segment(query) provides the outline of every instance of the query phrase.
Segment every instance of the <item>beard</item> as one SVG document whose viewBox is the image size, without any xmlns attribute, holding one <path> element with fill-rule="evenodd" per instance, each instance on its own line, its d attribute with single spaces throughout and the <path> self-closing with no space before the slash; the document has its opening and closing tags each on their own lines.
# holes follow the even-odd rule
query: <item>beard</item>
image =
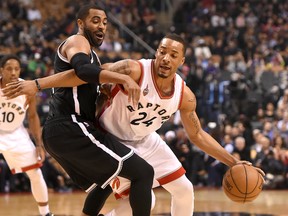
<svg viewBox="0 0 288 216">
<path fill-rule="evenodd" d="M 94 37 L 93 38 L 93 33 L 88 29 L 84 27 L 84 35 L 88 41 L 89 43 L 92 47 L 97 47 L 101 46 L 101 45 L 103 41 L 104 40 L 100 40 Z"/>
</svg>

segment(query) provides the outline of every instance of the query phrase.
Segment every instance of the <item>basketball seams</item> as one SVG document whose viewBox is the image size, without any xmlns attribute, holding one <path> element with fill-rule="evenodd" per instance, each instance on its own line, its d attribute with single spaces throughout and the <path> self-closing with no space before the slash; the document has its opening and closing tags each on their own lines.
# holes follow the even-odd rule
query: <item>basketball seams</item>
<svg viewBox="0 0 288 216">
<path fill-rule="evenodd" d="M 233 176 L 232 173 L 233 168 L 236 169 L 234 168 L 236 167 L 232 167 L 230 170 L 231 179 L 232 179 L 234 185 L 238 191 L 242 194 L 244 194 L 239 188 L 236 183 L 236 181 L 235 181 Z M 245 172 L 246 175 L 244 176 L 247 178 L 247 173 Z M 247 186 L 247 179 L 246 180 L 246 188 Z"/>
<path fill-rule="evenodd" d="M 249 194 L 253 193 L 255 190 L 259 185 L 258 186 L 260 176 L 258 175 L 260 175 L 256 170 L 257 174 L 257 181 L 254 188 L 253 189 L 250 193 L 247 194 Z"/>
<path fill-rule="evenodd" d="M 245 194 L 245 196 L 243 202 L 245 202 L 247 198 L 248 188 L 248 184 L 249 184 L 248 180 L 248 176 L 247 171 L 245 166 L 243 165 L 242 167 L 244 168 L 245 176 L 245 182 L 246 180 L 245 187 L 245 191 L 246 189 Z"/>
</svg>

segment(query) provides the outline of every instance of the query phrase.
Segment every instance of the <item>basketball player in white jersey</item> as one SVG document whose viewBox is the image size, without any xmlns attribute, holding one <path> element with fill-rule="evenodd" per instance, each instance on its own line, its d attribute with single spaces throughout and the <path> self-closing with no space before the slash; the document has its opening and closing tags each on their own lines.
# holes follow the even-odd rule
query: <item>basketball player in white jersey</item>
<svg viewBox="0 0 288 216">
<path fill-rule="evenodd" d="M 184 63 L 186 46 L 182 38 L 178 35 L 172 34 L 164 37 L 161 41 L 159 45 L 154 59 L 142 59 L 138 61 L 132 60 L 124 60 L 111 64 L 107 64 L 103 66 L 112 71 L 129 75 L 140 84 L 142 94 L 136 107 L 127 101 L 127 95 L 121 86 L 116 85 L 112 89 L 110 98 L 99 114 L 100 125 L 106 130 L 114 135 L 116 139 L 131 148 L 153 166 L 155 174 L 155 178 L 153 187 L 161 186 L 167 190 L 172 195 L 171 208 L 171 216 L 193 216 L 194 202 L 193 186 L 185 175 L 185 171 L 181 164 L 168 146 L 155 131 L 160 128 L 162 124 L 170 118 L 172 114 L 179 110 L 183 125 L 191 142 L 196 145 L 208 154 L 230 167 L 238 163 L 245 163 L 251 165 L 251 163 L 246 161 L 240 161 L 229 153 L 207 133 L 202 129 L 196 111 L 196 100 L 195 96 L 176 72 L 178 67 Z M 111 185 L 120 203 L 117 208 L 106 214 L 106 216 L 127 216 L 131 215 L 128 199 L 124 199 L 129 193 L 129 181 L 123 178 L 117 177 Z M 60 85 L 67 86 L 69 83 L 78 84 L 84 83 L 76 77 L 72 71 L 70 71 L 58 76 L 53 75 L 39 80 L 45 88 Z M 34 81 L 25 81 L 25 83 L 18 82 L 12 87 L 7 89 L 14 91 L 8 97 L 13 97 L 20 94 L 34 94 L 37 90 Z M 263 175 L 263 170 L 257 169 Z"/>
<path fill-rule="evenodd" d="M 195 111 L 196 107 L 196 100 L 195 96 L 176 72 L 178 67 L 184 63 L 185 59 L 184 57 L 186 48 L 185 43 L 181 37 L 175 34 L 171 34 L 164 37 L 159 45 L 154 59 L 142 59 L 138 61 L 130 60 L 125 60 L 109 65 L 110 70 L 128 74 L 138 82 L 141 88 L 142 93 L 137 107 L 133 107 L 127 103 L 127 95 L 119 86 L 115 85 L 111 91 L 110 99 L 101 112 L 99 118 L 100 125 L 124 144 L 135 150 L 135 152 L 147 161 L 154 167 L 155 175 L 154 188 L 160 185 L 170 193 L 172 198 L 171 211 L 171 216 L 189 216 L 193 215 L 194 203 L 194 196 L 192 184 L 185 175 L 185 171 L 180 162 L 169 147 L 156 132 L 178 109 L 180 112 L 182 123 L 191 142 L 207 153 L 230 167 L 238 163 L 249 163 L 245 161 L 240 161 L 230 154 L 208 134 L 202 129 L 197 115 Z M 131 215 L 131 211 L 125 198 L 129 192 L 129 183 L 125 178 L 117 177 L 112 184 L 116 198 L 122 198 L 120 206 L 105 215 L 108 216 L 126 216 Z"/>
<path fill-rule="evenodd" d="M 19 77 L 21 70 L 21 66 L 20 59 L 14 55 L 6 55 L 1 59 L 0 68 L 1 75 L 0 80 L 0 153 L 2 153 L 10 169 L 13 174 L 18 173 L 25 172 L 28 176 L 30 180 L 32 193 L 38 205 L 39 212 L 41 216 L 51 216 L 48 203 L 48 194 L 47 187 L 40 169 L 45 158 L 45 151 L 44 151 L 41 138 L 40 123 L 36 108 L 36 99 L 35 97 L 30 100 L 28 107 L 24 107 L 26 100 L 26 96 L 22 95 L 9 100 L 2 96 L 2 90 L 9 82 L 20 80 Z M 34 138 L 36 145 L 32 142 L 26 128 L 24 127 L 23 122 L 27 113 L 28 114 L 29 128 Z"/>
</svg>

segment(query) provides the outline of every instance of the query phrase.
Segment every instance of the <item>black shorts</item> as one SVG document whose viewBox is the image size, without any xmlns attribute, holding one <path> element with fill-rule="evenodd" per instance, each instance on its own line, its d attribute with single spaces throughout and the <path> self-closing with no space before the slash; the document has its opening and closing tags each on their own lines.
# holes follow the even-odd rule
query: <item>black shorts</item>
<svg viewBox="0 0 288 216">
<path fill-rule="evenodd" d="M 124 161 L 134 154 L 132 150 L 95 128 L 93 123 L 85 121 L 74 115 L 66 117 L 54 117 L 51 119 L 47 119 L 43 128 L 43 133 L 42 133 L 44 145 L 48 153 L 55 158 L 77 185 L 88 192 L 98 185 L 104 188 L 109 184 L 112 179 L 118 175 L 121 170 Z"/>
</svg>

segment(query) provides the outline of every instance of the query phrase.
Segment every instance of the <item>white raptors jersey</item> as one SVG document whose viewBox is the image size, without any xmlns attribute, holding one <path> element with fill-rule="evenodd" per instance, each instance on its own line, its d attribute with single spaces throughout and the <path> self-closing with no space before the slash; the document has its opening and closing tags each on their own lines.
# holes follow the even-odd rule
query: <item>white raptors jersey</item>
<svg viewBox="0 0 288 216">
<path fill-rule="evenodd" d="M 24 95 L 19 96 L 15 98 L 7 100 L 7 99 L 3 97 L 3 94 L 1 88 L 0 91 L 0 131 L 6 131 L 8 132 L 13 131 L 22 125 L 26 115 L 26 110 L 24 106 L 26 100 L 26 96 Z"/>
<path fill-rule="evenodd" d="M 174 80 L 174 92 L 169 96 L 163 96 L 158 89 L 154 80 L 153 61 L 152 59 L 143 59 L 139 60 L 140 65 L 141 63 L 142 73 L 139 84 L 141 88 L 141 93 L 140 100 L 136 108 L 133 105 L 128 103 L 128 96 L 117 84 L 112 91 L 113 97 L 100 116 L 100 125 L 106 130 L 122 140 L 129 141 L 133 141 L 140 140 L 160 128 L 162 124 L 170 118 L 178 109 L 182 98 L 182 94 L 184 86 L 184 82 L 180 76 L 176 73 Z"/>
</svg>

